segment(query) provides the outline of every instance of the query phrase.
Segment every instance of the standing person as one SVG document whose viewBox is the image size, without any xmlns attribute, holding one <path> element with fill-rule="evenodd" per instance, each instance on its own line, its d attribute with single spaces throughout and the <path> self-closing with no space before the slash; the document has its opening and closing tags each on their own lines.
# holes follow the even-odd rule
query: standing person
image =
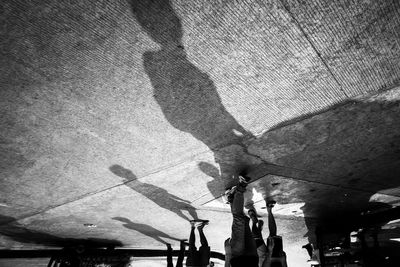
<svg viewBox="0 0 400 267">
<path fill-rule="evenodd" d="M 204 267 L 209 265 L 211 255 L 210 250 L 210 246 L 209 248 L 208 242 L 204 234 L 203 229 L 208 223 L 208 220 L 191 220 L 191 231 L 189 239 L 189 250 L 188 255 L 186 261 L 186 266 Z M 201 245 L 197 251 L 195 244 L 195 230 L 196 226 L 199 233 L 200 241 Z"/>
<path fill-rule="evenodd" d="M 225 266 L 239 267 L 239 266 L 254 267 L 258 267 L 258 259 L 256 243 L 252 235 L 249 225 L 250 219 L 245 215 L 243 210 L 244 206 L 244 198 L 243 193 L 245 192 L 248 181 L 243 177 L 239 175 L 239 184 L 226 192 L 225 195 L 231 206 L 231 211 L 233 218 L 231 238 L 225 241 L 225 250 L 226 254 L 225 261 Z"/>
<path fill-rule="evenodd" d="M 185 250 L 185 240 L 181 240 L 180 243 L 180 249 L 177 260 L 176 267 L 183 267 L 183 262 Z M 167 267 L 173 267 L 172 255 L 172 251 L 173 251 L 171 246 L 172 245 L 167 243 Z"/>
<path fill-rule="evenodd" d="M 268 222 L 269 232 L 269 236 L 267 239 L 267 248 L 268 252 L 267 253 L 266 258 L 263 263 L 262 267 L 287 267 L 286 254 L 283 250 L 283 246 L 282 237 L 277 235 L 277 228 L 276 224 L 272 210 L 276 202 L 274 201 L 267 201 Z"/>
</svg>

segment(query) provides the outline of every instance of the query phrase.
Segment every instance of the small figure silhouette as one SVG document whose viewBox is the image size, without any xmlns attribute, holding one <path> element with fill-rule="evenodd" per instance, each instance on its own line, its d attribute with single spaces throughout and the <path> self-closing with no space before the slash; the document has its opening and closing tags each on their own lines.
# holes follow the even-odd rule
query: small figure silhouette
<svg viewBox="0 0 400 267">
<path fill-rule="evenodd" d="M 207 240 L 203 231 L 203 228 L 208 224 L 208 220 L 190 220 L 191 226 L 191 231 L 189 239 L 189 251 L 186 262 L 186 266 L 208 266 L 210 262 L 210 258 L 211 256 L 210 252 L 210 248 Z M 201 246 L 197 249 L 195 245 L 195 232 L 196 226 L 199 233 Z"/>
</svg>

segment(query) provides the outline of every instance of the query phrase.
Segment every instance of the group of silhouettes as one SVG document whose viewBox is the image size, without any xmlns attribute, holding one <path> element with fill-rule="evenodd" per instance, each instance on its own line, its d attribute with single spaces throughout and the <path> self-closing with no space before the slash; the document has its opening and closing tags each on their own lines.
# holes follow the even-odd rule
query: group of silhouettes
<svg viewBox="0 0 400 267">
<path fill-rule="evenodd" d="M 253 208 L 249 208 L 247 217 L 244 211 L 244 195 L 249 179 L 243 176 L 239 176 L 239 183 L 226 191 L 224 196 L 226 201 L 230 205 L 233 218 L 232 227 L 232 233 L 230 238 L 226 239 L 224 244 L 225 250 L 225 267 L 234 267 L 239 266 L 258 267 L 287 266 L 286 258 L 286 254 L 283 250 L 282 236 L 277 235 L 277 228 L 272 209 L 275 205 L 275 201 L 266 201 L 268 216 L 268 221 L 269 235 L 265 242 L 261 232 L 265 221 L 258 218 L 257 211 Z M 213 262 L 210 262 L 210 248 L 202 229 L 209 223 L 208 220 L 191 220 L 191 231 L 188 244 L 186 241 L 181 241 L 176 267 L 183 266 L 184 255 L 186 246 L 190 247 L 186 259 L 186 266 L 214 266 Z M 173 267 L 171 244 L 167 244 L 168 254 L 167 259 L 168 267 Z M 199 234 L 201 246 L 197 249 L 195 245 L 195 229 L 197 228 Z"/>
</svg>

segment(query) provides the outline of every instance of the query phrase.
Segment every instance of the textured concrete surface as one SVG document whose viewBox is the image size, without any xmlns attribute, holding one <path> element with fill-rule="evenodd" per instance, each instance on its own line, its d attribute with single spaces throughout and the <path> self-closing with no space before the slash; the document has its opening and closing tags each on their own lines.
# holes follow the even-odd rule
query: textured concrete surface
<svg viewBox="0 0 400 267">
<path fill-rule="evenodd" d="M 279 232 L 284 235 L 290 266 L 303 266 L 306 255 L 299 247 L 313 237 L 314 223 L 320 219 L 342 218 L 368 210 L 376 211 L 399 205 L 400 89 L 400 38 L 399 1 L 200 1 L 89 1 L 67 2 L 37 1 L 3 1 L 0 5 L 0 128 L 0 247 L 5 248 L 36 248 L 78 242 L 84 239 L 97 244 L 112 243 L 133 247 L 162 247 L 165 241 L 177 244 L 176 240 L 189 237 L 188 219 L 196 217 L 212 220 L 206 231 L 214 250 L 223 251 L 222 242 L 229 235 L 231 219 L 227 207 L 219 199 L 225 188 L 235 182 L 239 171 L 247 169 L 255 180 L 249 199 L 253 197 L 259 209 L 263 206 L 262 197 L 273 197 L 278 201 L 277 212 Z M 86 228 L 85 223 L 97 224 L 97 228 Z"/>
</svg>

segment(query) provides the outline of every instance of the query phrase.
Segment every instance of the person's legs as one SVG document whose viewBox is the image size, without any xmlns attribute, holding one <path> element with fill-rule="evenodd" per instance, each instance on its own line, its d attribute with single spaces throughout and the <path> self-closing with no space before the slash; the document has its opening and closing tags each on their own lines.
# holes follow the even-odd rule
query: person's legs
<svg viewBox="0 0 400 267">
<path fill-rule="evenodd" d="M 254 236 L 257 236 L 259 231 L 259 229 L 257 225 L 257 222 L 255 220 L 251 220 L 252 222 L 252 227 L 251 229 Z"/>
<path fill-rule="evenodd" d="M 166 244 L 167 246 L 167 267 L 173 267 L 172 254 L 172 249 L 171 244 Z"/>
<path fill-rule="evenodd" d="M 256 245 L 258 258 L 259 258 L 259 266 L 262 266 L 267 254 L 267 248 L 262 236 L 263 220 L 258 220 L 256 210 L 255 212 L 255 208 L 254 211 L 249 210 L 249 215 L 252 221 L 252 235 L 254 239 Z"/>
<path fill-rule="evenodd" d="M 246 183 L 241 176 L 241 181 L 237 187 L 231 205 L 231 211 L 233 216 L 231 244 L 232 258 L 245 255 L 253 256 L 257 257 L 256 245 L 249 226 L 249 218 L 245 215 L 243 211 L 244 205 L 244 197 L 243 193 L 245 192 L 247 183 Z"/>
<path fill-rule="evenodd" d="M 245 215 L 243 211 L 244 205 L 244 196 L 243 194 L 246 190 L 246 186 L 248 185 L 243 182 L 240 182 L 235 188 L 232 201 L 231 204 L 231 213 L 234 215 L 246 216 Z"/>
<path fill-rule="evenodd" d="M 270 242 L 273 242 L 273 250 L 269 252 L 271 253 L 272 257 L 280 257 L 284 254 L 283 247 L 283 240 L 281 236 L 277 236 L 277 228 L 273 213 L 272 214 L 272 209 L 274 206 L 276 202 L 274 201 L 268 201 L 267 203 L 268 219 L 268 225 L 270 234 L 269 235 L 267 242 L 267 246 L 270 251 L 269 245 L 270 247 Z"/>
<path fill-rule="evenodd" d="M 251 230 L 249 225 L 249 221 L 250 221 L 248 217 L 246 217 L 246 220 L 247 222 L 245 226 L 245 254 L 248 255 L 253 255 L 257 256 L 257 247 L 256 242 L 254 238 Z"/>
<path fill-rule="evenodd" d="M 232 229 L 231 239 L 230 241 L 232 254 L 233 258 L 235 256 L 241 255 L 244 250 L 244 246 L 245 240 L 244 241 L 245 231 L 245 226 L 247 222 L 245 219 L 246 216 L 244 215 L 243 210 L 244 201 L 243 192 L 237 191 L 234 196 L 233 200 L 231 204 L 231 210 L 233 218 Z"/>
<path fill-rule="evenodd" d="M 180 243 L 180 250 L 178 255 L 177 264 L 176 262 L 176 267 L 183 267 L 183 263 L 185 250 L 185 242 L 183 239 Z"/>
<path fill-rule="evenodd" d="M 189 250 L 188 255 L 186 261 L 186 265 L 189 266 L 194 266 L 195 256 L 197 249 L 195 245 L 195 221 L 190 221 L 191 225 L 191 231 L 189 239 Z"/>
<path fill-rule="evenodd" d="M 252 227 L 251 228 L 254 238 L 260 237 L 259 236 L 259 232 L 258 221 L 257 214 L 254 208 L 252 208 L 248 210 L 248 214 L 250 218 L 252 223 Z"/>
<path fill-rule="evenodd" d="M 269 236 L 276 236 L 277 234 L 277 228 L 273 213 L 272 214 L 272 209 L 274 206 L 275 205 L 275 201 L 268 201 L 267 204 L 268 220 L 269 234 L 270 232 Z"/>
<path fill-rule="evenodd" d="M 225 265 L 223 266 L 227 267 L 230 267 L 230 261 L 232 257 L 231 244 L 231 238 L 227 238 L 224 243 L 225 255 Z"/>
<path fill-rule="evenodd" d="M 231 212 L 233 216 L 232 231 L 231 239 L 232 257 L 240 255 L 244 252 L 245 244 L 245 227 L 248 222 L 245 215 L 243 211 L 244 205 L 244 195 L 245 187 L 237 185 L 235 191 L 232 201 L 231 206 Z"/>
<path fill-rule="evenodd" d="M 189 247 L 191 247 L 191 246 L 195 247 L 195 224 L 191 222 L 191 230 L 189 240 Z"/>
<path fill-rule="evenodd" d="M 208 246 L 201 246 L 198 251 L 198 261 L 196 265 L 197 266 L 208 266 L 210 262 L 211 255 L 210 251 L 210 247 Z"/>
<path fill-rule="evenodd" d="M 260 232 L 262 232 L 263 227 L 264 223 L 264 221 L 262 220 L 258 220 L 258 227 Z"/>
<path fill-rule="evenodd" d="M 262 230 L 263 222 L 262 220 L 258 220 L 256 211 L 253 206 L 253 208 L 251 209 L 249 209 L 248 213 L 250 218 L 251 218 L 252 223 L 252 227 L 251 229 L 252 235 L 256 243 L 256 247 L 258 248 L 260 246 L 264 244 L 264 243 L 262 235 Z"/>
<path fill-rule="evenodd" d="M 196 265 L 199 266 L 205 266 L 209 264 L 210 260 L 210 248 L 207 240 L 203 231 L 203 228 L 208 224 L 208 220 L 203 220 L 198 223 L 198 224 L 197 228 L 199 233 L 201 245 L 199 248 L 197 255 L 197 259 Z"/>
<path fill-rule="evenodd" d="M 204 222 L 200 225 L 199 225 L 197 229 L 198 229 L 199 234 L 200 238 L 201 246 L 208 247 L 208 242 L 204 234 L 203 229 L 207 223 L 206 221 Z"/>
</svg>

